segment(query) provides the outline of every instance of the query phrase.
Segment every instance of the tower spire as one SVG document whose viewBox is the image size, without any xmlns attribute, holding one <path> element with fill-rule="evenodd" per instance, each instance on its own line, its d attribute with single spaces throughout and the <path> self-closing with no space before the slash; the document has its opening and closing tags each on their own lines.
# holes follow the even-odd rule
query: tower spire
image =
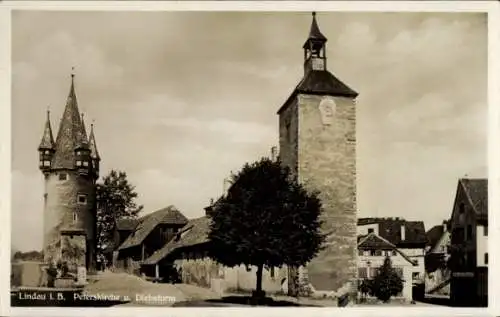
<svg viewBox="0 0 500 317">
<path fill-rule="evenodd" d="M 71 78 L 71 84 L 64 112 L 60 124 L 55 144 L 55 148 L 56 152 L 54 156 L 54 168 L 73 168 L 75 156 L 74 151 L 77 148 L 88 149 L 88 142 L 87 137 L 81 116 L 78 108 L 78 104 L 75 89 L 74 76 L 75 78 L 74 69 L 72 67 Z"/>
<path fill-rule="evenodd" d="M 39 150 L 53 150 L 55 146 L 52 130 L 50 120 L 50 111 L 48 107 L 45 125 L 43 134 L 42 139 L 39 146 Z"/>
<path fill-rule="evenodd" d="M 96 143 L 95 139 L 94 130 L 94 120 L 91 125 L 90 133 L 89 138 L 89 147 L 91 152 L 90 153 L 91 158 L 95 160 L 100 160 L 100 157 L 98 152 Z"/>
<path fill-rule="evenodd" d="M 304 44 L 303 48 L 306 48 L 307 45 L 314 41 L 325 43 L 327 39 L 320 31 L 316 17 L 316 12 L 312 12 L 312 20 L 309 34 L 307 39 L 305 43 Z"/>
</svg>

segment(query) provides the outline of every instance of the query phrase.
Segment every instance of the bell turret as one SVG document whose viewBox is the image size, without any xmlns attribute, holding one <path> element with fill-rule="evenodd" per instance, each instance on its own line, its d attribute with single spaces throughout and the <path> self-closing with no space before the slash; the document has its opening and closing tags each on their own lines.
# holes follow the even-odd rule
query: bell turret
<svg viewBox="0 0 500 317">
<path fill-rule="evenodd" d="M 55 145 L 52 132 L 50 120 L 50 113 L 51 112 L 47 111 L 47 117 L 45 125 L 44 131 L 41 142 L 38 148 L 39 156 L 39 167 L 43 172 L 47 171 L 51 169 L 52 161 L 55 151 Z"/>
</svg>

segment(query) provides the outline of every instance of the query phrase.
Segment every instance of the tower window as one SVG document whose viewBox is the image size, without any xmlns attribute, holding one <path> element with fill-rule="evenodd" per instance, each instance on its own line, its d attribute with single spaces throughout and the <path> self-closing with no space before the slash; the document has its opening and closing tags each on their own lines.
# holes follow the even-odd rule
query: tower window
<svg viewBox="0 0 500 317">
<path fill-rule="evenodd" d="M 45 150 L 44 154 L 45 152 L 45 155 L 49 155 L 50 153 L 50 151 L 49 150 Z"/>
<path fill-rule="evenodd" d="M 88 167 L 88 161 L 83 161 L 83 165 L 84 167 Z"/>
<path fill-rule="evenodd" d="M 81 166 L 82 162 L 78 160 L 76 162 L 76 166 Z"/>
<path fill-rule="evenodd" d="M 50 161 L 46 160 L 44 161 L 43 162 L 43 166 L 48 167 L 50 167 Z"/>
<path fill-rule="evenodd" d="M 78 200 L 78 204 L 86 204 L 87 202 L 87 195 L 83 194 L 79 194 L 77 200 L 78 198 L 77 202 Z"/>
<path fill-rule="evenodd" d="M 67 174 L 65 173 L 60 173 L 59 175 L 59 179 L 60 181 L 67 180 Z"/>
<path fill-rule="evenodd" d="M 73 222 L 76 223 L 78 218 L 77 213 L 75 212 L 73 212 Z"/>
</svg>

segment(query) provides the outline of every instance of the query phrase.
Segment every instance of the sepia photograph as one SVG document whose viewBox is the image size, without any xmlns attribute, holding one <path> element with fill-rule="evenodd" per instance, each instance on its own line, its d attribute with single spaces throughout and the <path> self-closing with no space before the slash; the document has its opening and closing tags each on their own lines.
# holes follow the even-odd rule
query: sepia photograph
<svg viewBox="0 0 500 317">
<path fill-rule="evenodd" d="M 81 11 L 69 10 L 11 10 L 11 184 L 10 299 L 12 307 L 414 307 L 488 307 L 488 12 L 422 12 L 276 11 Z"/>
</svg>

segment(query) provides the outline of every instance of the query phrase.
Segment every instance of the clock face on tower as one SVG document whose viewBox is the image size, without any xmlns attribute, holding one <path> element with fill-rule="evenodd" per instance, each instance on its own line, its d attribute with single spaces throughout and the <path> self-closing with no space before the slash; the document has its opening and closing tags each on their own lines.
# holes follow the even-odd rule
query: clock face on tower
<svg viewBox="0 0 500 317">
<path fill-rule="evenodd" d="M 336 108 L 336 103 L 333 97 L 327 96 L 323 97 L 319 104 L 319 109 L 321 116 L 322 123 L 325 125 L 331 125 L 332 123 Z"/>
</svg>

